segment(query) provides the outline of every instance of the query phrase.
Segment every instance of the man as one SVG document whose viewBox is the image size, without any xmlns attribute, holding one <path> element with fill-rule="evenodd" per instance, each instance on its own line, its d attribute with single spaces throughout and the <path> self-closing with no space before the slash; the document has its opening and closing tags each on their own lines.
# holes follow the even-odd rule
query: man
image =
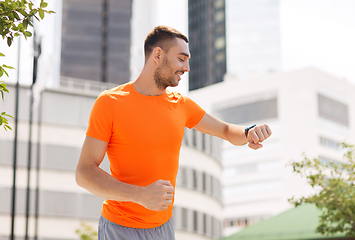
<svg viewBox="0 0 355 240">
<path fill-rule="evenodd" d="M 134 81 L 103 92 L 95 102 L 90 116 L 88 128 L 76 172 L 76 180 L 78 185 L 107 200 L 103 204 L 99 225 L 99 239 L 175 239 L 172 218 L 175 181 L 178 168 L 179 153 L 185 127 L 194 128 L 201 132 L 217 136 L 230 142 L 235 145 L 243 145 L 248 143 L 250 148 L 257 149 L 262 147 L 261 143 L 271 135 L 271 129 L 266 125 L 261 125 L 250 128 L 226 123 L 211 116 L 190 99 L 178 93 L 166 91 L 167 86 L 177 86 L 183 74 L 190 70 L 188 61 L 190 57 L 187 37 L 174 29 L 164 26 L 158 26 L 149 33 L 145 41 L 145 64 L 139 77 Z M 104 157 L 106 151 L 110 161 L 111 175 L 101 170 L 99 166 Z"/>
</svg>

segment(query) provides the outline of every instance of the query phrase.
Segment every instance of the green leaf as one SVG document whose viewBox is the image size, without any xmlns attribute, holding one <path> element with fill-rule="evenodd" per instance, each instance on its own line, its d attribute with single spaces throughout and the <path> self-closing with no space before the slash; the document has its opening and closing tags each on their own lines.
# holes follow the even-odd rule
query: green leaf
<svg viewBox="0 0 355 240">
<path fill-rule="evenodd" d="M 41 19 L 44 19 L 44 12 L 41 8 L 39 11 L 39 15 Z"/>
<path fill-rule="evenodd" d="M 16 27 L 21 31 L 23 31 L 25 29 L 22 23 L 21 23 Z"/>
<path fill-rule="evenodd" d="M 41 5 L 42 8 L 44 8 L 48 6 L 49 5 L 45 2 L 42 2 Z"/>
<path fill-rule="evenodd" d="M 2 67 L 10 69 L 16 69 L 10 66 L 8 66 L 4 64 L 3 63 Z"/>
<path fill-rule="evenodd" d="M 12 38 L 11 37 L 7 37 L 7 45 L 10 47 L 12 43 Z"/>
<path fill-rule="evenodd" d="M 38 10 L 36 9 L 34 9 L 30 11 L 29 15 L 32 16 L 38 12 Z"/>
<path fill-rule="evenodd" d="M 13 12 L 14 16 L 17 20 L 20 20 L 21 19 L 17 13 L 15 12 Z"/>
<path fill-rule="evenodd" d="M 29 20 L 28 19 L 24 19 L 22 23 L 24 28 L 27 29 Z"/>
<path fill-rule="evenodd" d="M 20 13 L 25 17 L 29 16 L 28 15 L 27 12 L 23 10 L 19 10 L 18 12 Z"/>
<path fill-rule="evenodd" d="M 24 33 L 25 37 L 31 37 L 32 35 L 32 33 L 28 31 L 25 31 Z"/>
<path fill-rule="evenodd" d="M 0 52 L 0 56 L 2 57 L 6 57 L 5 56 L 4 54 Z"/>
</svg>

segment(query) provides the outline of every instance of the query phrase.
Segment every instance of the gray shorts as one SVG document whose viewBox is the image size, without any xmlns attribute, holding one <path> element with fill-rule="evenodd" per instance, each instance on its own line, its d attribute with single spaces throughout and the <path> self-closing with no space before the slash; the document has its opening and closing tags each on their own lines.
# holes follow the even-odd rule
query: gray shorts
<svg viewBox="0 0 355 240">
<path fill-rule="evenodd" d="M 175 240 L 174 226 L 173 222 L 173 218 L 164 224 L 158 227 L 154 228 L 135 228 L 125 227 L 110 221 L 101 216 L 99 220 L 98 233 L 98 240 Z"/>
</svg>

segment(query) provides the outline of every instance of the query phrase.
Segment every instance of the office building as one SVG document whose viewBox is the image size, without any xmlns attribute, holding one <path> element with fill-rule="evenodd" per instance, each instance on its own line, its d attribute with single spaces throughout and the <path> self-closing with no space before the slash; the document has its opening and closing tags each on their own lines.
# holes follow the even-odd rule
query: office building
<svg viewBox="0 0 355 240">
<path fill-rule="evenodd" d="M 62 6 L 62 24 L 61 69 L 60 74 L 62 77 L 83 79 L 109 82 L 118 84 L 127 83 L 130 79 L 130 60 L 131 10 L 132 0 L 107 1 L 85 0 L 64 0 Z M 103 23 L 106 18 L 107 26 Z M 107 9 L 103 8 L 106 4 Z"/>
<path fill-rule="evenodd" d="M 195 90 L 216 83 L 223 81 L 224 74 L 226 73 L 226 38 L 225 15 L 225 0 L 188 0 L 188 16 L 189 46 L 192 58 L 190 59 L 189 90 Z"/>
<path fill-rule="evenodd" d="M 304 152 L 308 158 L 319 157 L 322 162 L 337 161 L 342 161 L 343 152 L 337 144 L 345 141 L 351 144 L 355 143 L 355 129 L 351 121 L 355 116 L 355 86 L 344 80 L 332 76 L 313 68 L 307 68 L 289 72 L 272 73 L 256 76 L 241 80 L 229 76 L 222 82 L 205 88 L 190 92 L 189 96 L 214 115 L 228 122 L 248 126 L 254 124 L 268 124 L 271 128 L 273 133 L 270 138 L 263 143 L 264 147 L 256 151 L 246 146 L 233 146 L 225 141 L 222 154 L 223 174 L 224 230 L 225 237 L 249 225 L 284 211 L 292 206 L 288 202 L 288 198 L 306 196 L 313 190 L 306 183 L 306 179 L 300 177 L 292 172 L 292 168 L 289 164 L 294 161 L 302 161 Z"/>
</svg>

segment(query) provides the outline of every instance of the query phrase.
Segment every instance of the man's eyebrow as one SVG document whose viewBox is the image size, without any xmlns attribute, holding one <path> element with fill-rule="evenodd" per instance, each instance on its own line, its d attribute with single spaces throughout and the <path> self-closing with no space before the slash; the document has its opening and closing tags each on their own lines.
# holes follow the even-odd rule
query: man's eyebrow
<svg viewBox="0 0 355 240">
<path fill-rule="evenodd" d="M 184 52 L 180 52 L 182 53 L 179 53 L 179 55 L 183 55 L 189 58 L 190 58 L 190 55 Z"/>
</svg>

